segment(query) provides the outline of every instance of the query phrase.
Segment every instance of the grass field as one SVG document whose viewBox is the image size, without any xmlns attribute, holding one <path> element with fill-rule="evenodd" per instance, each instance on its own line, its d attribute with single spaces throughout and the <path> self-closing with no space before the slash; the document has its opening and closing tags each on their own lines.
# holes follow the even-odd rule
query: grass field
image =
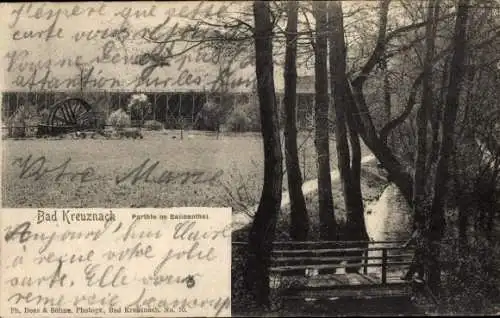
<svg viewBox="0 0 500 318">
<path fill-rule="evenodd" d="M 231 206 L 237 211 L 258 202 L 262 184 L 263 164 L 262 140 L 259 134 L 241 134 L 221 137 L 217 140 L 215 136 L 194 132 L 184 132 L 184 138 L 180 140 L 178 131 L 146 132 L 143 140 L 125 139 L 117 140 L 95 139 L 53 139 L 3 140 L 2 181 L 2 207 L 163 207 L 184 206 Z M 304 133 L 299 139 L 302 169 L 306 180 L 316 178 L 316 154 L 312 137 Z M 132 177 L 124 178 L 147 160 L 151 159 L 143 166 L 143 172 L 158 162 L 147 181 L 144 175 L 132 185 Z M 331 155 L 332 169 L 336 167 L 335 142 L 331 140 Z M 198 178 L 187 178 L 186 173 L 197 174 Z M 117 185 L 116 178 L 125 179 Z M 283 186 L 286 190 L 286 173 Z"/>
</svg>

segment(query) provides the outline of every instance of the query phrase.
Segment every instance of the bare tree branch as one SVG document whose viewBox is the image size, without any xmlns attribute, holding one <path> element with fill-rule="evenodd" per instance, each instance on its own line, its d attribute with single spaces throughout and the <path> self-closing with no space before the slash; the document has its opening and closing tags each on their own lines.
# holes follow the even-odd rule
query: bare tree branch
<svg viewBox="0 0 500 318">
<path fill-rule="evenodd" d="M 386 34 L 387 29 L 388 15 L 390 0 L 380 0 L 380 8 L 379 27 L 376 45 L 371 56 L 362 68 L 360 73 L 355 80 L 353 84 L 361 86 L 367 78 L 368 75 L 373 69 L 385 50 L 385 44 L 387 43 Z"/>
<path fill-rule="evenodd" d="M 310 44 L 315 52 L 316 48 L 316 47 L 314 39 L 312 37 L 313 32 L 309 18 L 308 19 L 306 8 L 303 6 L 301 6 L 300 9 L 303 16 L 306 21 L 306 25 L 308 29 L 308 31 L 311 35 L 310 42 Z"/>
<path fill-rule="evenodd" d="M 381 0 L 380 18 L 378 35 L 375 47 L 370 57 L 363 67 L 358 75 L 352 83 L 356 86 L 362 86 L 370 73 L 384 54 L 387 43 L 399 36 L 407 32 L 424 27 L 428 21 L 424 21 L 407 25 L 396 29 L 387 33 L 387 27 L 389 4 L 390 0 Z M 437 20 L 442 21 L 455 16 L 455 13 L 452 14 L 444 15 Z"/>
<path fill-rule="evenodd" d="M 406 119 L 411 113 L 415 104 L 416 100 L 416 96 L 419 88 L 422 82 L 423 77 L 424 73 L 422 71 L 415 80 L 412 85 L 406 107 L 402 113 L 394 119 L 388 122 L 381 130 L 379 134 L 381 140 L 385 143 L 387 143 L 388 136 L 391 131 L 398 126 L 403 123 Z"/>
</svg>

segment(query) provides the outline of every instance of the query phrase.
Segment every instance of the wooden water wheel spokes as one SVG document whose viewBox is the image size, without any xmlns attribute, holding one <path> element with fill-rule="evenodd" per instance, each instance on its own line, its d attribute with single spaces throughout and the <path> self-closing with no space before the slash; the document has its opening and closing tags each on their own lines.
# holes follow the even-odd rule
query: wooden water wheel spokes
<svg viewBox="0 0 500 318">
<path fill-rule="evenodd" d="M 53 105 L 48 121 L 48 125 L 55 127 L 64 127 L 77 129 L 86 128 L 90 128 L 93 121 L 92 120 L 93 115 L 92 108 L 87 102 L 79 98 L 69 98 Z"/>
</svg>

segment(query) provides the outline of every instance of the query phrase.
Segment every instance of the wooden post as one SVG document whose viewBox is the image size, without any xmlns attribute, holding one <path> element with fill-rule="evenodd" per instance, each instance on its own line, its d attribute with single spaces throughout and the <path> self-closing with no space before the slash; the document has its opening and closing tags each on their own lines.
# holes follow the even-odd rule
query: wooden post
<svg viewBox="0 0 500 318">
<path fill-rule="evenodd" d="M 278 106 L 279 118 L 280 124 L 284 121 L 282 120 L 283 116 L 283 95 L 279 94 L 278 97 Z"/>
<path fill-rule="evenodd" d="M 179 102 L 178 117 L 179 120 L 179 116 L 180 118 L 182 114 L 181 109 L 182 111 L 182 94 L 179 94 Z"/>
<path fill-rule="evenodd" d="M 179 94 L 179 109 L 177 121 L 178 123 L 180 119 L 181 139 L 182 141 L 183 137 L 184 121 L 184 120 L 182 112 L 181 113 L 182 107 L 182 94 Z"/>
<path fill-rule="evenodd" d="M 191 121 L 191 125 L 193 125 L 195 120 L 195 97 L 194 92 L 191 92 L 192 103 L 192 107 L 191 114 L 192 114 Z"/>
<path fill-rule="evenodd" d="M 181 129 L 180 133 L 181 131 L 180 139 L 183 140 L 183 136 L 184 124 L 184 117 L 181 117 Z"/>
<path fill-rule="evenodd" d="M 167 92 L 166 97 L 166 102 L 165 119 L 165 125 L 169 125 L 168 119 L 169 113 L 169 96 Z"/>
<path fill-rule="evenodd" d="M 154 99 L 153 112 L 153 120 L 156 121 L 156 117 L 157 101 L 157 94 L 156 92 L 152 95 L 154 96 L 153 101 Z"/>
<path fill-rule="evenodd" d="M 386 284 L 387 282 L 387 251 L 384 247 L 382 250 L 382 284 Z"/>
<path fill-rule="evenodd" d="M 305 141 L 302 145 L 302 150 L 303 158 L 302 163 L 303 161 L 303 174 L 302 176 L 304 181 L 307 180 L 306 171 L 306 143 Z"/>
<path fill-rule="evenodd" d="M 364 253 L 364 265 L 363 272 L 366 276 L 368 273 L 368 252 L 369 254 L 368 250 L 365 250 Z"/>
</svg>

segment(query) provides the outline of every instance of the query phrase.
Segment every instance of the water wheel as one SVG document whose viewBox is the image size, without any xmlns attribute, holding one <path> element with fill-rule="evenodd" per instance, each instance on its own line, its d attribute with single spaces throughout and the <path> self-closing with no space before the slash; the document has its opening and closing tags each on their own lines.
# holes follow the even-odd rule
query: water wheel
<svg viewBox="0 0 500 318">
<path fill-rule="evenodd" d="M 84 100 L 79 98 L 67 98 L 51 106 L 49 115 L 45 124 L 40 126 L 45 126 L 43 130 L 50 135 L 56 135 L 76 131 L 90 129 L 94 128 L 95 124 L 95 115 L 90 104 Z"/>
<path fill-rule="evenodd" d="M 48 121 L 48 125 L 60 127 L 63 126 L 73 127 L 77 129 L 80 128 L 91 128 L 94 122 L 94 115 L 92 111 L 92 107 L 85 100 L 78 98 L 69 98 L 52 105 Z"/>
</svg>

